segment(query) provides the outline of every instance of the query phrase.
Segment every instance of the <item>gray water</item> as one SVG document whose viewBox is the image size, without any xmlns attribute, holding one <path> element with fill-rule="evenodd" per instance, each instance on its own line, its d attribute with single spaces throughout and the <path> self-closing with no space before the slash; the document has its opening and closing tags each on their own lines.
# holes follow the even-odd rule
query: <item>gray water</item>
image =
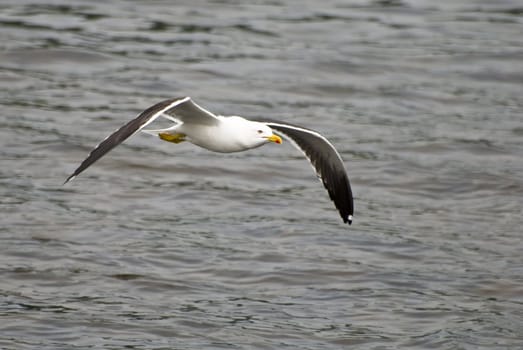
<svg viewBox="0 0 523 350">
<path fill-rule="evenodd" d="M 47 1 L 5 0 L 0 3 L 0 349 L 523 349 L 523 175 L 523 5 L 519 0 L 387 1 L 296 0 L 292 1 Z M 230 155 L 215 154 L 186 143 L 174 145 L 143 134 L 131 138 L 65 187 L 61 184 L 100 140 L 144 109 L 165 98 L 188 95 L 213 113 L 278 119 L 316 129 L 328 137 L 343 156 L 355 195 L 355 213 L 353 226 L 344 225 L 306 160 L 288 142 Z"/>
</svg>

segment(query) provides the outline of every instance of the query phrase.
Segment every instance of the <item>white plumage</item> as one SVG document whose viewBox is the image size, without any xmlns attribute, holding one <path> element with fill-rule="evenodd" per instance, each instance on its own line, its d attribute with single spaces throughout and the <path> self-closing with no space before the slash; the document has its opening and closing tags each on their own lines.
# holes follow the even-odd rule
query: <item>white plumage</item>
<svg viewBox="0 0 523 350">
<path fill-rule="evenodd" d="M 112 149 L 137 132 L 142 131 L 159 136 L 163 140 L 175 143 L 186 141 L 211 151 L 225 153 L 244 151 L 261 146 L 269 142 L 282 143 L 281 139 L 274 131 L 281 134 L 290 141 L 305 154 L 315 169 L 317 175 L 322 181 L 345 223 L 351 223 L 353 215 L 353 199 L 350 184 L 340 155 L 329 141 L 318 132 L 298 126 L 274 121 L 253 121 L 237 116 L 224 117 L 215 115 L 196 104 L 188 97 L 171 99 L 160 102 L 150 107 L 110 135 L 94 148 L 88 156 L 74 172 L 67 178 L 66 183 L 71 180 Z M 143 129 L 159 117 L 164 117 L 176 123 L 169 128 L 154 130 Z"/>
</svg>

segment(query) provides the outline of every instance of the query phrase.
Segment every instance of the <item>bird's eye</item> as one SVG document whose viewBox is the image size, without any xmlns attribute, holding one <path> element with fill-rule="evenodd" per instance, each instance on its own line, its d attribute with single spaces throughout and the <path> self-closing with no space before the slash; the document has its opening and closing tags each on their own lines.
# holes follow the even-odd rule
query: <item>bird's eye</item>
<svg viewBox="0 0 523 350">
<path fill-rule="evenodd" d="M 258 133 L 261 134 L 264 132 L 261 130 L 257 130 Z"/>
</svg>

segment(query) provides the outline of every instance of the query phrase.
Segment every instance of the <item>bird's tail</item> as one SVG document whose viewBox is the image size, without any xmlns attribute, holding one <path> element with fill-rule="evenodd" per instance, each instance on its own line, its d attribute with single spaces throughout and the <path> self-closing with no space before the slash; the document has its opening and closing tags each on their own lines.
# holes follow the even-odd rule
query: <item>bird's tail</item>
<svg viewBox="0 0 523 350">
<path fill-rule="evenodd" d="M 179 127 L 179 123 L 178 125 L 175 125 L 168 128 L 160 129 L 153 129 L 155 130 L 149 129 L 142 129 L 141 131 L 148 134 L 155 136 L 156 136 L 161 133 L 167 133 L 173 130 L 175 130 Z"/>
</svg>

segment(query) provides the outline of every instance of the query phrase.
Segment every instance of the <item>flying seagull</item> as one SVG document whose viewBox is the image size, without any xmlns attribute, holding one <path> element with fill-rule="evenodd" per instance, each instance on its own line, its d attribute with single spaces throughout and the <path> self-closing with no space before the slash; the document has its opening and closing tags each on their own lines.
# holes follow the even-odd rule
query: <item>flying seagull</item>
<svg viewBox="0 0 523 350">
<path fill-rule="evenodd" d="M 237 116 L 217 116 L 201 107 L 192 101 L 190 97 L 184 97 L 165 100 L 146 109 L 136 117 L 110 135 L 94 148 L 87 157 L 73 173 L 67 178 L 64 184 L 70 181 L 111 150 L 131 136 L 140 131 L 159 136 L 162 140 L 174 143 L 187 141 L 201 147 L 212 151 L 226 153 L 243 151 L 261 146 L 269 142 L 281 144 L 282 140 L 278 133 L 288 140 L 302 152 L 310 162 L 330 196 L 345 223 L 351 224 L 353 216 L 353 198 L 350 183 L 342 160 L 339 154 L 332 144 L 320 133 L 303 127 L 266 119 L 253 121 Z M 163 117 L 175 123 L 172 127 L 156 130 L 145 130 L 144 128 L 159 117 Z"/>
</svg>

